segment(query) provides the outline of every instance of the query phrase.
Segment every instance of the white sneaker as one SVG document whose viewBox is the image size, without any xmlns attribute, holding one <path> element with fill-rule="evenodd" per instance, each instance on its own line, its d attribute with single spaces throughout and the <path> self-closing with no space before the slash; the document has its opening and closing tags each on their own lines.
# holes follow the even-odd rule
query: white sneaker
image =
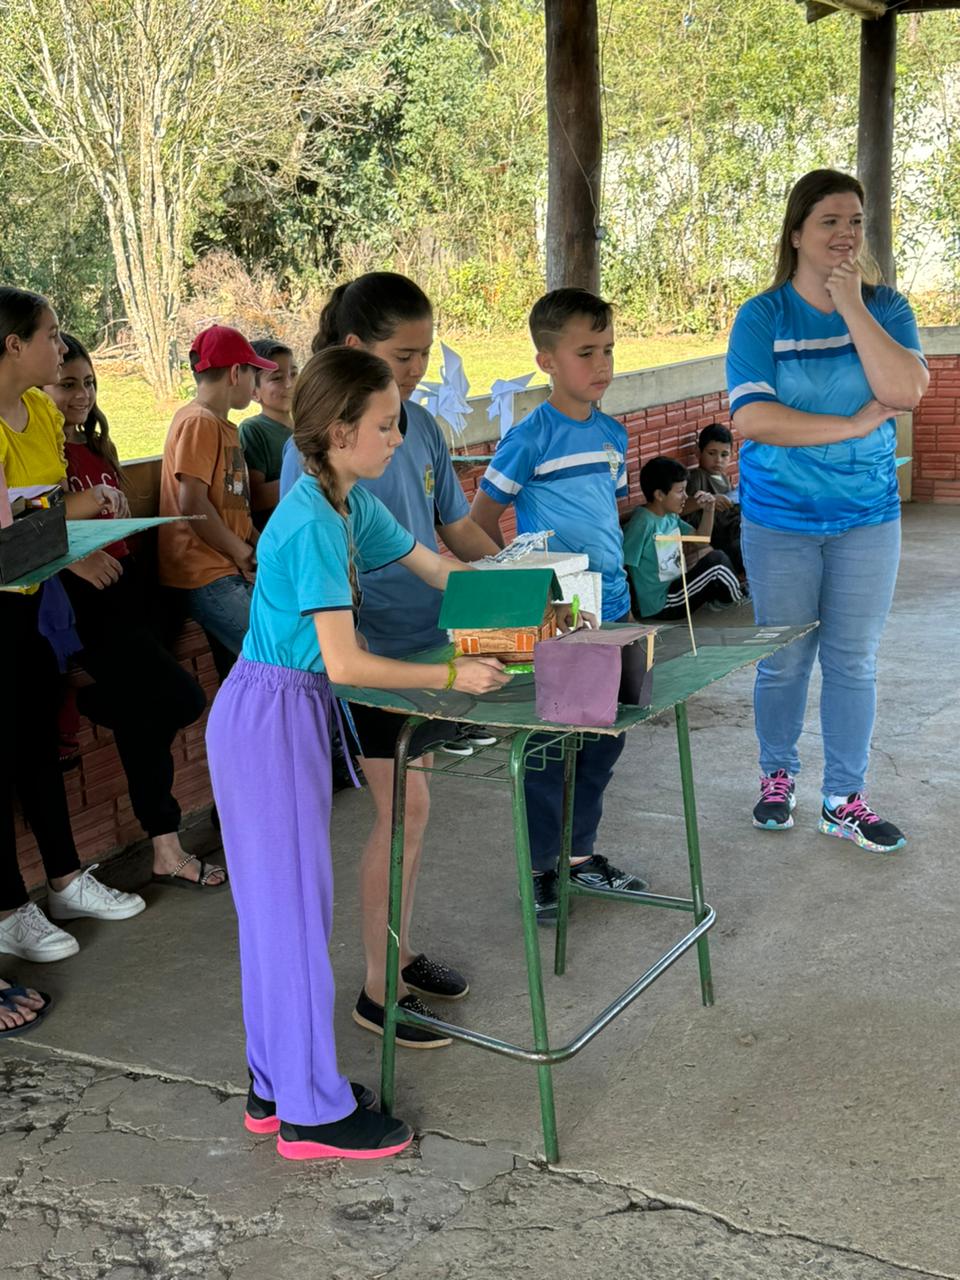
<svg viewBox="0 0 960 1280">
<path fill-rule="evenodd" d="M 49 915 L 55 920 L 68 920 L 86 917 L 104 920 L 122 920 L 136 915 L 145 909 L 146 904 L 143 898 L 136 894 L 122 892 L 104 885 L 94 878 L 92 873 L 99 864 L 94 864 L 86 869 L 61 891 L 49 889 L 47 902 Z"/>
<path fill-rule="evenodd" d="M 0 922 L 0 951 L 12 954 L 32 962 L 42 963 L 60 960 L 78 952 L 79 944 L 75 938 L 50 922 L 35 903 L 29 902 Z"/>
</svg>

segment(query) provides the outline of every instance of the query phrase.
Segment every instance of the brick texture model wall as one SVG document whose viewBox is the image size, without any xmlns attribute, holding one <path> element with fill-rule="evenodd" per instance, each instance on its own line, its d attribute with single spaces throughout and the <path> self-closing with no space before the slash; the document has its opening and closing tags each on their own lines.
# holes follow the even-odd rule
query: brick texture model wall
<svg viewBox="0 0 960 1280">
<path fill-rule="evenodd" d="M 927 392 L 913 416 L 913 499 L 922 502 L 960 503 L 960 355 L 942 355 L 929 357 L 930 384 Z"/>
<path fill-rule="evenodd" d="M 97 862 L 144 836 L 131 810 L 125 779 L 111 733 L 83 722 L 81 732 L 81 765 L 64 775 L 73 827 L 82 863 Z M 700 429 L 712 421 L 729 422 L 726 398 L 718 393 L 640 410 L 621 417 L 629 436 L 627 457 L 629 497 L 621 506 L 624 514 L 642 501 L 638 480 L 641 462 L 658 454 L 668 454 L 691 466 L 696 460 L 696 438 Z M 177 736 L 173 747 L 176 769 L 174 791 L 185 816 L 202 809 L 212 802 L 204 745 L 205 715 Z M 178 648 L 178 657 L 200 682 L 211 702 L 217 688 L 216 671 L 203 634 L 194 624 L 188 622 Z M 36 845 L 22 819 L 18 819 L 18 853 L 28 889 L 35 890 L 43 884 L 44 876 Z M 473 499 L 483 466 L 458 467 L 457 472 L 468 501 Z M 515 523 L 512 506 L 501 523 L 507 539 L 514 537 Z M 492 453 L 497 441 L 471 448 L 471 452 Z"/>
</svg>

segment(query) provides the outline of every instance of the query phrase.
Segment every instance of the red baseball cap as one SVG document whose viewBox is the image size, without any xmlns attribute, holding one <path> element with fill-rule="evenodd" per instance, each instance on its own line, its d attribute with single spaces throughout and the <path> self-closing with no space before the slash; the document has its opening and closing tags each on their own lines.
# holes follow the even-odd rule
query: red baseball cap
<svg viewBox="0 0 960 1280">
<path fill-rule="evenodd" d="M 194 371 L 201 372 L 211 369 L 228 368 L 234 365 L 250 365 L 262 370 L 271 371 L 278 368 L 277 364 L 258 355 L 245 337 L 236 329 L 228 326 L 214 325 L 198 334 L 194 340 L 190 349 L 191 356 L 196 355 L 197 359 L 190 362 Z"/>
</svg>

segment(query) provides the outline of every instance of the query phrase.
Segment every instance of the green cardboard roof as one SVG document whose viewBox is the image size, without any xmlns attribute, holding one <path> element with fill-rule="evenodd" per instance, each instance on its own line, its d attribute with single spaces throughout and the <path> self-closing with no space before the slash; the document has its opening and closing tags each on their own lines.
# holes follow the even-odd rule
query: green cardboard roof
<svg viewBox="0 0 960 1280">
<path fill-rule="evenodd" d="M 495 569 L 453 573 L 449 576 L 440 611 L 439 626 L 446 629 L 487 629 L 509 627 L 540 626 L 548 601 L 561 599 L 562 593 L 554 571 L 548 568 L 532 569 Z"/>
</svg>

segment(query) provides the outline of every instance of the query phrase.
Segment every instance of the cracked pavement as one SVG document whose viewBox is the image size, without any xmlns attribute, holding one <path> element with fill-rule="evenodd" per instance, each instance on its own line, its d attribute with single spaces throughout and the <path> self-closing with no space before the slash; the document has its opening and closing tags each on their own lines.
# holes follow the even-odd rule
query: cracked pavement
<svg viewBox="0 0 960 1280">
<path fill-rule="evenodd" d="M 426 1134 L 400 1159 L 358 1167 L 345 1163 L 290 1165 L 276 1159 L 270 1139 L 252 1140 L 241 1127 L 242 1098 L 211 1087 L 128 1074 L 40 1053 L 3 1060 L 0 1112 L 0 1276 L 28 1280 L 181 1280 L 299 1280 L 313 1276 L 331 1280 L 436 1280 L 555 1275 L 597 1278 L 788 1280 L 828 1275 L 833 1280 L 899 1280 L 934 1275 L 796 1235 L 745 1230 L 701 1208 L 667 1203 L 592 1174 L 549 1169 L 502 1148 Z"/>
<path fill-rule="evenodd" d="M 514 1280 L 901 1280 L 960 1276 L 960 1151 L 954 1137 L 960 1100 L 960 926 L 953 800 L 960 777 L 950 731 L 958 720 L 955 643 L 960 625 L 954 554 L 960 508 L 916 507 L 905 512 L 905 552 L 895 608 L 881 652 L 880 705 L 870 789 L 911 837 L 901 856 L 880 859 L 815 833 L 821 743 L 814 701 L 805 729 L 796 828 L 774 836 L 749 827 L 756 773 L 748 672 L 736 675 L 689 704 L 707 897 L 719 914 L 710 940 L 718 1003 L 700 1008 L 693 957 L 685 957 L 586 1050 L 555 1072 L 562 1165 L 543 1166 L 535 1078 L 530 1068 L 459 1045 L 437 1053 L 399 1053 L 397 1111 L 418 1129 L 417 1143 L 394 1162 L 288 1163 L 241 1127 L 244 1077 L 235 929 L 229 896 L 144 891 L 149 910 L 127 923 L 71 923 L 82 949 L 73 959 L 39 967 L 0 958 L 0 972 L 51 991 L 57 1004 L 36 1032 L 0 1045 L 0 1280 Z M 469 973 L 473 991 L 450 1016 L 526 1043 L 530 1035 L 505 794 L 452 779 L 437 782 L 418 900 L 417 944 Z M 684 893 L 686 868 L 674 729 L 667 716 L 633 734 L 609 791 L 602 850 L 617 864 L 645 869 L 658 892 Z M 674 914 L 577 901 L 571 923 L 567 976 L 549 974 L 549 935 L 540 938 L 554 1040 L 566 1038 L 678 936 Z M 337 896 L 332 954 L 339 992 L 336 1029 L 342 1069 L 353 1079 L 377 1083 L 380 1044 L 348 1017 L 362 974 L 356 891 L 357 838 L 371 820 L 369 796 L 350 792 L 334 804 Z M 143 884 L 148 866 L 140 853 L 111 864 L 113 883 Z M 201 825 L 190 838 L 208 850 L 214 837 Z"/>
</svg>

